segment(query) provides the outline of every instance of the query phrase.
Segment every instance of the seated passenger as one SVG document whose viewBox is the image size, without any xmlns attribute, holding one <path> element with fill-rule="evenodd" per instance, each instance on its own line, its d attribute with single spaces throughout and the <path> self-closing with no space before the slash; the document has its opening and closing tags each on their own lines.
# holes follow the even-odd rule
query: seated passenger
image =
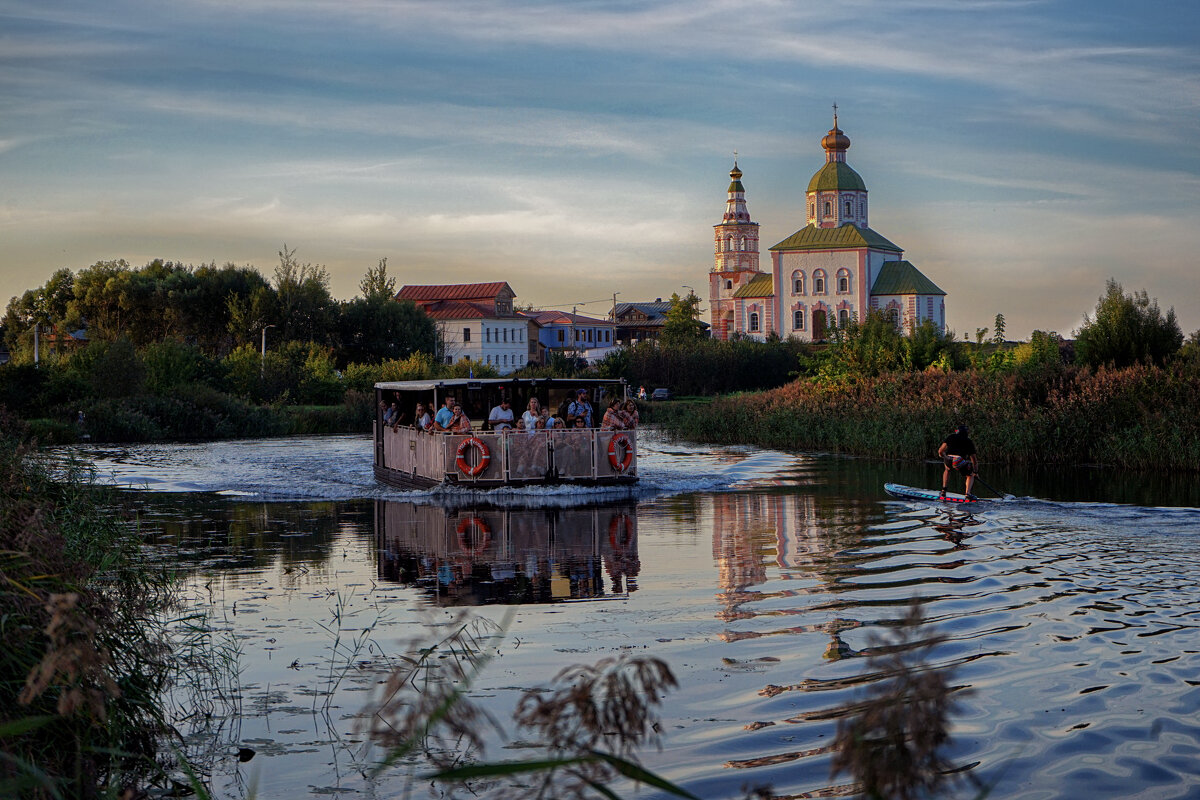
<svg viewBox="0 0 1200 800">
<path fill-rule="evenodd" d="M 550 412 L 548 408 L 542 410 L 540 417 L 542 423 L 542 427 L 547 430 L 560 429 L 563 427 L 563 422 L 559 416 Z"/>
<path fill-rule="evenodd" d="M 587 430 L 586 422 L 585 418 L 581 416 L 574 417 L 574 423 L 573 428 Z"/>
<path fill-rule="evenodd" d="M 610 402 L 603 416 L 601 426 L 601 430 L 622 430 L 626 427 L 620 405 L 620 400 L 614 397 Z"/>
<path fill-rule="evenodd" d="M 462 410 L 461 406 L 456 404 L 453 408 L 452 417 L 448 429 L 450 433 L 462 434 L 472 432 L 472 423 Z"/>
<path fill-rule="evenodd" d="M 418 431 L 423 431 L 427 432 L 431 430 L 432 426 L 432 420 L 423 403 L 418 403 L 414 414 L 415 426 Z"/>
<path fill-rule="evenodd" d="M 491 410 L 488 421 L 493 431 L 502 431 L 513 427 L 514 416 L 508 398 L 503 398 L 498 405 Z"/>
<path fill-rule="evenodd" d="M 383 416 L 383 422 L 385 426 L 393 426 L 395 423 L 399 415 L 397 403 L 392 402 L 388 407 Z"/>
</svg>

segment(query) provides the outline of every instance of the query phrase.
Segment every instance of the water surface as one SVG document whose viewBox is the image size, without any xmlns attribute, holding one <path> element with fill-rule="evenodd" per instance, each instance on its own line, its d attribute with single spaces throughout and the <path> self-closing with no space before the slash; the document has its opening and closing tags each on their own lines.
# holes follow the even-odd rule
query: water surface
<svg viewBox="0 0 1200 800">
<path fill-rule="evenodd" d="M 941 480 L 936 464 L 880 464 L 858 459 L 673 443 L 642 435 L 642 485 L 627 491 L 535 489 L 482 497 L 456 492 L 404 493 L 377 486 L 371 475 L 369 440 L 343 437 L 87 449 L 103 476 L 133 488 L 143 529 L 155 552 L 186 570 L 193 607 L 205 613 L 222 656 L 240 672 L 235 684 L 215 688 L 200 675 L 180 708 L 209 711 L 180 720 L 191 753 L 208 755 L 216 795 L 280 798 L 319 794 L 401 797 L 406 789 L 395 776 L 363 777 L 378 752 L 366 748 L 354 720 L 408 640 L 465 606 L 509 625 L 508 633 L 472 696 L 502 716 L 523 689 L 544 685 L 561 667 L 627 652 L 659 656 L 670 664 L 681 684 L 664 705 L 664 748 L 643 754 L 647 765 L 705 798 L 738 797 L 744 785 L 770 784 L 784 796 L 847 793 L 846 778 L 830 778 L 830 751 L 840 706 L 860 696 L 874 636 L 894 629 L 913 597 L 923 598 L 929 625 L 949 638 L 932 656 L 961 689 L 949 757 L 994 787 L 991 797 L 1200 797 L 1200 655 L 1197 548 L 1200 519 L 1190 481 L 1146 480 L 1095 470 L 1047 475 L 994 472 L 984 476 L 1015 499 L 965 510 L 890 500 L 881 492 L 884 480 L 931 487 Z M 254 749 L 254 758 L 239 764 L 238 748 Z M 500 747 L 494 758 L 519 756 Z"/>
</svg>

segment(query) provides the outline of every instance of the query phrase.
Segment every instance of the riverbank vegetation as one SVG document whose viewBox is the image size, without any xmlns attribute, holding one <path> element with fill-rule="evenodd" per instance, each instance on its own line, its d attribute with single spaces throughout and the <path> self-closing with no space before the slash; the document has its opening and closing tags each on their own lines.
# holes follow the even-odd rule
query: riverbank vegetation
<svg viewBox="0 0 1200 800">
<path fill-rule="evenodd" d="M 875 313 L 834 332 L 827 348 L 802 363 L 802 375 L 788 385 L 761 393 L 726 396 L 708 404 L 676 403 L 651 407 L 652 419 L 679 437 L 714 443 L 734 442 L 912 460 L 928 459 L 949 430 L 966 423 L 986 461 L 1029 464 L 1102 464 L 1149 469 L 1200 470 L 1200 420 L 1194 413 L 1195 396 L 1200 395 L 1200 335 L 1194 333 L 1185 345 L 1172 311 L 1164 316 L 1144 292 L 1128 295 L 1111 280 L 1094 316 L 1087 319 L 1073 348 L 1052 332 L 1035 331 L 1029 342 L 1011 346 L 999 335 L 986 342 L 986 329 L 977 330 L 976 342 L 958 342 L 931 329 L 918 328 L 905 337 L 889 319 Z"/>
<path fill-rule="evenodd" d="M 172 600 L 169 576 L 141 561 L 137 536 L 77 464 L 51 466 L 19 441 L 18 421 L 0 413 L 0 608 L 4 646 L 0 652 L 0 797 L 87 798 L 133 796 L 151 782 L 164 783 L 168 726 L 161 703 L 173 671 L 162 619 Z"/>
</svg>

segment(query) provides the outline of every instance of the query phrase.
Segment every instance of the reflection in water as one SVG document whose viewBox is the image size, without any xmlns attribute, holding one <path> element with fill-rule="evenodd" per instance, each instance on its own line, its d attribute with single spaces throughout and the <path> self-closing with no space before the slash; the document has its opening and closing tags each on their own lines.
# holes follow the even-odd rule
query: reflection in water
<svg viewBox="0 0 1200 800">
<path fill-rule="evenodd" d="M 376 537 L 379 554 L 378 573 L 382 580 L 421 588 L 428 600 L 438 605 L 520 604 L 621 597 L 638 589 L 637 510 L 634 503 L 563 508 L 523 509 L 479 507 L 448 510 L 438 506 L 378 500 L 375 504 Z"/>
</svg>

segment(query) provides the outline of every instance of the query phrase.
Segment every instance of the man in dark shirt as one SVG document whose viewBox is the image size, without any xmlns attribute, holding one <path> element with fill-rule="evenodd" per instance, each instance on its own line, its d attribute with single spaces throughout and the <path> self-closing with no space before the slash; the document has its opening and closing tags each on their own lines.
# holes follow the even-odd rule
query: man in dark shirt
<svg viewBox="0 0 1200 800">
<path fill-rule="evenodd" d="M 976 448 L 968 435 L 968 426 L 960 425 L 939 446 L 938 455 L 944 462 L 943 486 L 940 497 L 944 498 L 949 476 L 952 469 L 965 476 L 965 492 L 968 499 L 978 499 L 971 493 L 977 468 Z"/>
</svg>

